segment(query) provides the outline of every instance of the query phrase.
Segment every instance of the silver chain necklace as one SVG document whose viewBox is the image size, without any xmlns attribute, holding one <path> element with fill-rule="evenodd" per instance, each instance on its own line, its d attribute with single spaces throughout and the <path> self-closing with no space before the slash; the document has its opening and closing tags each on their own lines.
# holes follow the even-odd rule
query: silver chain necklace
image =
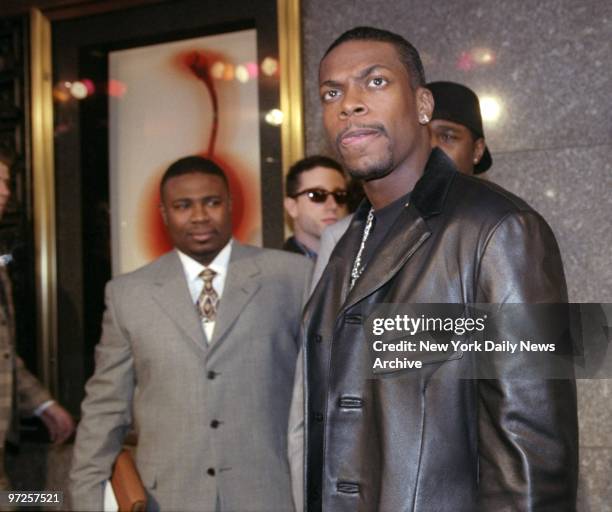
<svg viewBox="0 0 612 512">
<path fill-rule="evenodd" d="M 349 292 L 353 288 L 357 280 L 361 275 L 365 269 L 365 265 L 361 266 L 361 261 L 366 242 L 368 238 L 373 224 L 374 216 L 374 209 L 370 208 L 366 221 L 366 224 L 363 233 L 360 247 L 357 254 L 352 268 L 351 275 L 351 279 L 349 288 Z"/>
</svg>

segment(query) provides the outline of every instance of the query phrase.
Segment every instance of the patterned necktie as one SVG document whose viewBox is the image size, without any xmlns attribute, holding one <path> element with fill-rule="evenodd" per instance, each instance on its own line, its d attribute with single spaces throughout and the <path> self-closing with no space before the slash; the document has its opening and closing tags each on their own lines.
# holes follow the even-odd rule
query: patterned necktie
<svg viewBox="0 0 612 512">
<path fill-rule="evenodd" d="M 209 268 L 205 268 L 198 276 L 203 280 L 204 284 L 197 302 L 197 307 L 201 317 L 206 322 L 213 322 L 216 318 L 216 311 L 219 300 L 218 294 L 214 289 L 212 283 L 214 277 L 217 273 Z"/>
</svg>

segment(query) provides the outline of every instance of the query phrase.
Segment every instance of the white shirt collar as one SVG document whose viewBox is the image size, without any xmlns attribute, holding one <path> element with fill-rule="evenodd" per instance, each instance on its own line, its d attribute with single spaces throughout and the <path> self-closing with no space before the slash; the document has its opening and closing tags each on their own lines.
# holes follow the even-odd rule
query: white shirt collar
<svg viewBox="0 0 612 512">
<path fill-rule="evenodd" d="M 233 239 L 230 240 L 207 267 L 203 265 L 194 259 L 177 249 L 176 250 L 182 264 L 186 279 L 191 289 L 193 283 L 199 287 L 203 284 L 199 276 L 202 271 L 206 268 L 214 270 L 216 274 L 213 280 L 213 284 L 217 293 L 220 298 L 228 269 L 231 253 Z"/>
</svg>

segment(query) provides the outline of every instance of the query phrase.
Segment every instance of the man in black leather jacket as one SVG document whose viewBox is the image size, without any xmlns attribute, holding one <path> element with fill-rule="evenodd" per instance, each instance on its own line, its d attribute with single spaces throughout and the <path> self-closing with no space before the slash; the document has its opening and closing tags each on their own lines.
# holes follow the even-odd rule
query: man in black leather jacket
<svg viewBox="0 0 612 512">
<path fill-rule="evenodd" d="M 555 380 L 547 359 L 541 361 L 543 373 L 529 373 L 531 353 L 506 354 L 487 369 L 486 379 L 470 378 L 474 358 L 458 350 L 437 354 L 423 354 L 423 368 L 373 371 L 367 316 L 380 303 L 406 304 L 447 303 L 463 305 L 485 303 L 495 310 L 511 304 L 562 304 L 568 300 L 560 253 L 552 232 L 541 216 L 516 196 L 491 183 L 460 174 L 441 150 L 431 148 L 427 126 L 433 110 L 433 96 L 425 87 L 425 77 L 417 50 L 400 36 L 378 29 L 359 27 L 345 33 L 332 44 L 320 63 L 320 92 L 325 130 L 349 174 L 363 180 L 366 197 L 336 248 L 304 312 L 306 399 L 306 506 L 309 511 L 396 512 L 411 510 L 426 512 L 519 511 L 574 511 L 577 480 L 577 427 L 575 386 L 570 372 Z M 525 333 L 544 338 L 565 330 L 563 325 L 544 321 L 533 307 L 521 308 L 520 323 L 491 326 L 506 337 Z"/>
</svg>

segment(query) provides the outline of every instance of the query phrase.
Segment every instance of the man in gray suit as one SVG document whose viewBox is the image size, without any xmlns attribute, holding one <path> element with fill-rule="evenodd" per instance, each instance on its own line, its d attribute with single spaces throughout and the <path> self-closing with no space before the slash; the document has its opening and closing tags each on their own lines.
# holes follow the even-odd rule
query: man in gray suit
<svg viewBox="0 0 612 512">
<path fill-rule="evenodd" d="M 70 477 L 72 505 L 77 509 L 102 509 L 103 487 L 127 431 L 133 424 L 138 433 L 136 463 L 149 497 L 150 510 L 245 511 L 292 511 L 286 436 L 292 382 L 298 350 L 300 316 L 310 277 L 311 262 L 299 255 L 241 245 L 231 238 L 231 201 L 226 176 L 214 162 L 200 157 L 188 157 L 171 164 L 161 181 L 161 213 L 176 249 L 139 270 L 112 280 L 106 290 L 107 308 L 103 322 L 103 336 L 96 350 L 96 370 L 86 389 Z"/>
</svg>

